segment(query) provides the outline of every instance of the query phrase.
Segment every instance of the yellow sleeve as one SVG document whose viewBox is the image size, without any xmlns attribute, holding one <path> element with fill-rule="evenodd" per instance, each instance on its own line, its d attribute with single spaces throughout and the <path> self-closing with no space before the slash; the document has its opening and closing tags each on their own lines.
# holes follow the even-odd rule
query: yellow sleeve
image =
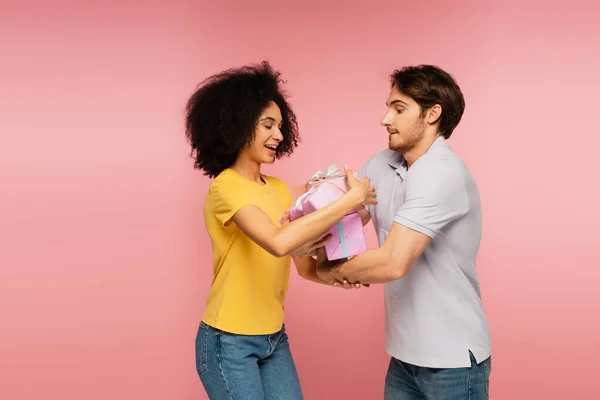
<svg viewBox="0 0 600 400">
<path fill-rule="evenodd" d="M 271 178 L 274 186 L 275 186 L 280 200 L 286 209 L 290 207 L 294 203 L 294 199 L 290 188 L 285 181 L 277 178 Z"/>
<path fill-rule="evenodd" d="M 291 207 L 294 202 L 294 199 L 291 191 L 289 187 L 286 183 L 283 183 L 284 188 L 285 192 L 285 199 L 286 209 L 290 207 Z"/>
<path fill-rule="evenodd" d="M 254 204 L 252 200 L 252 196 L 244 185 L 240 185 L 240 182 L 227 176 L 220 176 L 213 181 L 210 187 L 209 194 L 211 198 L 213 206 L 213 211 L 216 217 L 224 226 L 228 225 L 235 213 L 245 206 Z"/>
</svg>

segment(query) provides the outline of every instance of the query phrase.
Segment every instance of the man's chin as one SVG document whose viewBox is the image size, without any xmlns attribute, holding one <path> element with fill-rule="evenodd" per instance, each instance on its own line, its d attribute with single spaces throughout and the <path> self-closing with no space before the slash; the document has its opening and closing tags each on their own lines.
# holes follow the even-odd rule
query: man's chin
<svg viewBox="0 0 600 400">
<path fill-rule="evenodd" d="M 389 144 L 388 142 L 388 146 L 390 150 L 404 154 L 413 148 L 415 146 L 407 146 L 399 144 L 396 143 L 396 144 L 390 142 Z"/>
<path fill-rule="evenodd" d="M 390 150 L 397 151 L 401 151 L 399 150 L 403 147 L 400 144 L 395 142 L 396 141 L 390 140 L 388 142 L 388 147 Z"/>
</svg>

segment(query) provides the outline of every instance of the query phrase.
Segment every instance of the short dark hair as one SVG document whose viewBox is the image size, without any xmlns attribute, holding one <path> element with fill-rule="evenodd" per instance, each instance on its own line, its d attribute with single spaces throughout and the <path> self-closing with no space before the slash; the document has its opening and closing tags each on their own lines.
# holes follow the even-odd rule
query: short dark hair
<svg viewBox="0 0 600 400">
<path fill-rule="evenodd" d="M 286 100 L 287 96 L 281 86 L 284 82 L 280 77 L 280 72 L 274 70 L 266 60 L 259 64 L 252 64 L 236 68 L 232 68 L 206 78 L 189 99 L 186 108 L 186 136 L 192 147 L 192 155 L 195 159 L 194 167 L 203 170 L 205 176 L 215 177 L 235 162 L 241 150 L 253 140 L 258 118 L 271 101 L 279 106 L 282 117 L 281 133 L 283 138 L 276 150 L 276 158 L 291 154 L 297 145 L 300 138 L 295 114 Z"/>
<path fill-rule="evenodd" d="M 447 139 L 450 137 L 453 131 L 460 121 L 464 112 L 465 106 L 464 98 L 460 88 L 455 81 L 452 76 L 437 66 L 430 65 L 407 66 L 399 70 L 395 70 L 390 77 L 391 79 L 392 88 L 396 86 L 399 91 L 415 100 L 419 104 L 421 111 L 421 116 L 424 116 L 426 110 L 438 103 L 442 107 L 442 111 L 439 128 L 441 134 Z"/>
</svg>

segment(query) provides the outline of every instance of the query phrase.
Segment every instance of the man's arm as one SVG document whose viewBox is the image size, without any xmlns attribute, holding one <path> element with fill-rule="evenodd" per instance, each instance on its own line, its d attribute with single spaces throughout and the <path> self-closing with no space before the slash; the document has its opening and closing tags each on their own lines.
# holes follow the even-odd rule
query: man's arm
<svg viewBox="0 0 600 400">
<path fill-rule="evenodd" d="M 379 248 L 365 252 L 346 262 L 327 271 L 326 267 L 318 266 L 319 278 L 329 282 L 335 280 L 339 282 L 382 283 L 398 279 L 404 276 L 422 254 L 433 238 L 447 225 L 465 215 L 468 210 L 468 201 L 466 195 L 464 172 L 451 161 L 422 165 L 411 170 L 411 178 L 406 184 L 403 204 L 396 214 L 392 226 L 384 244 Z"/>
<path fill-rule="evenodd" d="M 301 256 L 297 257 L 292 257 L 297 270 L 299 276 L 310 281 L 327 285 L 332 285 L 320 279 L 317 275 L 317 265 L 316 260 L 309 256 Z"/>
<path fill-rule="evenodd" d="M 362 223 L 363 227 L 367 225 L 370 221 L 371 220 L 371 216 L 369 212 L 365 209 L 362 209 L 358 211 L 358 213 L 361 218 Z"/>
<path fill-rule="evenodd" d="M 331 284 L 347 281 L 353 283 L 370 284 L 383 283 L 399 279 L 405 275 L 420 256 L 431 241 L 430 237 L 398 223 L 394 222 L 385 242 L 381 247 L 367 251 L 342 264 L 331 265 L 321 253 L 319 258 L 318 273 L 319 278 Z"/>
<path fill-rule="evenodd" d="M 358 289 L 362 287 L 369 287 L 369 284 L 364 284 L 358 283 L 352 284 L 338 285 L 333 281 L 326 282 L 320 278 L 317 272 L 317 261 L 311 257 L 302 256 L 300 257 L 293 257 L 294 262 L 296 266 L 298 274 L 303 278 L 314 282 L 326 285 L 331 286 L 341 287 L 345 289 L 350 289 L 354 288 Z"/>
</svg>

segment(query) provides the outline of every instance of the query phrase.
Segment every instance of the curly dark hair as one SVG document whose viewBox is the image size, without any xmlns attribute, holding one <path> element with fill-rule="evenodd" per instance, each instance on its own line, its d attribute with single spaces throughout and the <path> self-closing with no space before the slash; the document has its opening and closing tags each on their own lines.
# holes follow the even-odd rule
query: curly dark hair
<svg viewBox="0 0 600 400">
<path fill-rule="evenodd" d="M 253 64 L 226 70 L 205 79 L 187 102 L 186 111 L 186 136 L 192 147 L 191 155 L 195 160 L 194 167 L 202 170 L 212 179 L 234 163 L 243 148 L 252 142 L 259 117 L 271 101 L 279 106 L 282 117 L 281 133 L 283 138 L 276 150 L 276 158 L 291 154 L 300 140 L 296 116 L 287 100 L 287 96 L 281 85 L 285 83 L 280 77 L 280 72 L 273 69 L 266 60 L 259 64 Z"/>
</svg>

